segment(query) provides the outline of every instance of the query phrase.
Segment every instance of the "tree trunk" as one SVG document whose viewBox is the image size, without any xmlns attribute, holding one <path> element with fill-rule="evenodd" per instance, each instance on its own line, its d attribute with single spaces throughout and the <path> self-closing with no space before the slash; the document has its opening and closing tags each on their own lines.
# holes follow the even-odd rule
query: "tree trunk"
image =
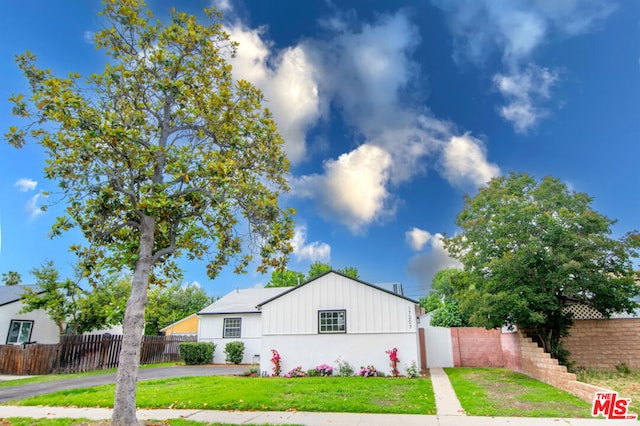
<svg viewBox="0 0 640 426">
<path fill-rule="evenodd" d="M 136 393 L 138 369 L 140 361 L 141 346 L 144 327 L 144 313 L 147 302 L 147 291 L 152 264 L 152 260 L 155 225 L 155 219 L 144 216 L 141 222 L 141 232 L 138 259 L 135 266 L 130 297 L 127 301 L 123 325 L 123 338 L 118 367 L 114 400 L 114 407 L 112 415 L 112 426 L 129 426 L 138 424 L 136 413 Z"/>
</svg>

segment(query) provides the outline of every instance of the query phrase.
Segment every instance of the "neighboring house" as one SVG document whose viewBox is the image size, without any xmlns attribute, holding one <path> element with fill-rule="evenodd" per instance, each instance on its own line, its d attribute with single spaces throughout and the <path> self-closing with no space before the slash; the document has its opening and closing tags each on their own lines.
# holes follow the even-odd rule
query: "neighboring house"
<svg viewBox="0 0 640 426">
<path fill-rule="evenodd" d="M 280 353 L 282 374 L 300 365 L 305 371 L 324 363 L 337 367 L 336 360 L 340 359 L 350 364 L 357 370 L 362 366 L 372 365 L 389 375 L 391 371 L 387 350 L 398 348 L 399 366 L 401 372 L 414 361 L 420 368 L 419 344 L 417 318 L 419 311 L 418 302 L 382 288 L 354 279 L 333 271 L 324 274 L 296 287 L 236 290 L 200 312 L 199 341 L 212 341 L 219 345 L 215 352 L 214 362 L 224 362 L 224 346 L 228 341 L 241 340 L 246 344 L 244 363 L 259 359 L 262 374 L 270 374 L 272 369 L 271 358 L 273 348 Z"/>
<path fill-rule="evenodd" d="M 191 336 L 197 336 L 198 332 L 199 322 L 198 314 L 196 313 L 186 317 L 167 326 L 159 330 L 160 334 L 168 336 L 170 335 Z"/>
<path fill-rule="evenodd" d="M 3 337 L 5 341 L 0 341 L 1 344 L 18 344 L 28 342 L 35 342 L 45 344 L 54 344 L 59 342 L 59 330 L 56 324 L 47 314 L 44 310 L 38 310 L 27 313 L 20 313 L 23 306 L 21 299 L 21 295 L 27 288 L 37 291 L 38 287 L 35 285 L 17 285 L 13 286 L 0 286 L 0 333 L 4 333 Z"/>
</svg>

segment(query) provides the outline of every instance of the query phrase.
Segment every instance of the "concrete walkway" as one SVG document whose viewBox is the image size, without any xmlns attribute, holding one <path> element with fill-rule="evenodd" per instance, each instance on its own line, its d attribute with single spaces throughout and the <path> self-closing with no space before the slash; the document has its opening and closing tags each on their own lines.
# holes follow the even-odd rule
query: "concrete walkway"
<svg viewBox="0 0 640 426">
<path fill-rule="evenodd" d="M 465 413 L 458 399 L 447 375 L 442 368 L 430 368 L 430 374 L 435 397 L 435 401 L 438 415 L 447 416 L 464 416 Z"/>
<path fill-rule="evenodd" d="M 291 411 L 283 412 L 262 412 L 158 409 L 154 410 L 139 409 L 136 414 L 140 421 L 151 420 L 161 421 L 176 418 L 180 418 L 209 423 L 219 422 L 233 424 L 293 424 L 313 426 L 349 426 L 353 425 L 372 426 L 485 426 L 541 426 L 545 425 L 564 426 L 603 426 L 603 419 L 543 418 L 500 417 L 482 417 L 466 416 L 457 398 L 446 373 L 439 367 L 430 370 L 436 401 L 437 415 L 342 413 L 326 413 Z M 111 418 L 112 409 L 96 408 L 45 407 L 19 406 L 0 406 L 0 419 L 11 417 L 50 418 L 82 418 L 90 420 L 102 420 Z M 615 420 L 615 426 L 638 425 L 637 421 Z"/>
</svg>

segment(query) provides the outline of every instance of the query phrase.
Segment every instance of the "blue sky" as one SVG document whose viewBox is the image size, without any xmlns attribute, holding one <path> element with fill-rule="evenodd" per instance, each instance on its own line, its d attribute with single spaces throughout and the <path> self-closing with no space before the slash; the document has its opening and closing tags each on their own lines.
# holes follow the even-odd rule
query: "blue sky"
<svg viewBox="0 0 640 426">
<path fill-rule="evenodd" d="M 615 220 L 614 237 L 639 227 L 640 141 L 640 2 L 601 0 L 463 0 L 331 1 L 309 0 L 220 0 L 214 3 L 225 11 L 225 28 L 241 46 L 232 63 L 235 77 L 250 80 L 263 90 L 282 134 L 291 163 L 291 191 L 281 202 L 298 210 L 295 251 L 288 268 L 305 272 L 314 259 L 330 263 L 336 268 L 355 266 L 364 282 L 377 283 L 402 282 L 407 296 L 417 299 L 425 294 L 436 270 L 456 264 L 441 247 L 440 234 L 456 234 L 455 218 L 463 205 L 463 195 L 473 195 L 489 178 L 513 171 L 560 178 L 573 189 L 593 196 L 595 210 Z M 27 89 L 12 56 L 28 49 L 39 57 L 39 64 L 59 74 L 101 72 L 105 56 L 90 43 L 90 35 L 101 28 L 99 1 L 8 0 L 0 3 L 0 100 Z M 50 258 L 68 273 L 73 260 L 66 247 L 82 239 L 76 232 L 51 240 L 47 233 L 64 204 L 40 193 L 55 190 L 57 184 L 43 179 L 44 154 L 35 143 L 17 151 L 4 143 L 0 145 L 0 215 L 2 235 L 0 274 L 13 269 L 22 274 L 24 283 L 32 283 L 29 271 Z M 265 285 L 270 276 L 250 273 L 238 277 L 227 270 L 215 281 L 208 280 L 203 264 L 183 262 L 186 282 L 198 282 L 209 294 L 220 296 L 234 289 Z M 0 101 L 0 122 L 4 128 L 19 123 L 10 113 L 10 102 Z M 150 1 L 158 17 L 165 17 L 169 1 Z M 187 11 L 196 14 L 211 1 L 189 1 Z M 37 207 L 54 202 L 45 214 Z"/>
</svg>

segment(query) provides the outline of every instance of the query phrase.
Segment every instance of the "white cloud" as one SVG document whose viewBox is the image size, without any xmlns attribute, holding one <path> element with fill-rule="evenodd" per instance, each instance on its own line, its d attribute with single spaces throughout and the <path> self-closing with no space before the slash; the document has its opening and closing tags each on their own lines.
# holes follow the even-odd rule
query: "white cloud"
<svg viewBox="0 0 640 426">
<path fill-rule="evenodd" d="M 219 10 L 225 13 L 230 13 L 234 11 L 234 8 L 232 3 L 231 0 L 212 0 L 211 5 L 216 7 Z"/>
<path fill-rule="evenodd" d="M 230 33 L 232 39 L 240 43 L 236 57 L 227 59 L 232 65 L 235 78 L 248 80 L 261 89 L 267 99 L 263 105 L 271 110 L 279 131 L 285 142 L 285 149 L 291 162 L 298 163 L 304 160 L 306 152 L 306 132 L 322 118 L 327 107 L 326 102 L 320 97 L 315 66 L 310 61 L 303 45 L 288 48 L 278 52 L 272 50 L 271 44 L 262 40 L 267 28 L 250 29 L 237 22 L 231 26 L 224 29 Z"/>
<path fill-rule="evenodd" d="M 450 257 L 444 247 L 443 236 L 436 232 L 429 241 L 430 250 L 425 253 L 421 253 L 413 257 L 410 261 L 408 267 L 408 273 L 416 277 L 420 284 L 420 294 L 427 294 L 431 289 L 433 277 L 439 270 L 452 267 L 461 268 L 462 264 L 458 261 Z"/>
<path fill-rule="evenodd" d="M 17 187 L 20 192 L 25 192 L 34 190 L 37 186 L 38 182 L 34 180 L 26 178 L 22 178 L 15 182 L 14 187 Z"/>
<path fill-rule="evenodd" d="M 247 79 L 262 89 L 286 142 L 286 150 L 293 163 L 301 162 L 307 152 L 306 134 L 325 117 L 330 103 L 336 106 L 345 123 L 351 126 L 354 149 L 325 162 L 323 172 L 292 178 L 293 195 L 312 198 L 321 214 L 326 218 L 345 225 L 354 233 L 361 233 L 369 226 L 393 215 L 398 200 L 392 195 L 395 188 L 424 174 L 432 167 L 453 185 L 466 187 L 471 183 L 485 184 L 484 177 L 495 172 L 497 167 L 487 162 L 484 146 L 478 143 L 469 143 L 451 155 L 450 143 L 456 134 L 455 125 L 430 116 L 416 90 L 420 80 L 420 66 L 411 58 L 420 41 L 417 29 L 412 23 L 404 10 L 390 14 L 380 15 L 374 22 L 354 25 L 357 20 L 336 16 L 322 22 L 329 33 L 323 40 L 304 39 L 297 45 L 280 50 L 273 49 L 273 44 L 265 40 L 266 28 L 250 29 L 237 22 L 228 28 L 232 38 L 240 42 L 237 56 L 231 60 L 236 77 Z M 323 137 L 325 145 L 330 147 L 332 141 Z M 466 156 L 460 151 L 466 148 L 470 151 Z"/>
<path fill-rule="evenodd" d="M 462 136 L 452 136 L 450 140 L 443 149 L 442 156 L 442 174 L 452 185 L 463 188 L 470 186 L 477 187 L 481 186 L 494 177 L 500 175 L 500 170 L 498 166 L 487 161 L 486 154 L 486 150 L 483 143 L 479 140 L 467 133 Z"/>
<path fill-rule="evenodd" d="M 304 176 L 293 181 L 294 194 L 300 196 L 313 196 L 320 207 L 320 212 L 324 217 L 334 219 L 345 225 L 353 232 L 357 233 L 362 231 L 366 226 L 387 216 L 394 213 L 391 194 L 387 190 L 391 157 L 387 152 L 380 148 L 372 145 L 364 144 L 349 153 L 341 155 L 337 160 L 330 160 L 324 163 L 324 174 L 316 174 Z"/>
<path fill-rule="evenodd" d="M 454 36 L 454 58 L 458 63 L 468 60 L 477 65 L 483 65 L 495 51 L 500 54 L 506 71 L 495 75 L 494 82 L 506 99 L 507 104 L 499 109 L 499 114 L 513 125 L 516 131 L 523 132 L 537 124 L 549 112 L 536 106 L 541 101 L 550 97 L 549 90 L 557 78 L 557 71 L 532 65 L 521 71 L 524 65 L 530 62 L 535 50 L 543 46 L 551 35 L 558 33 L 567 36 L 574 36 L 591 31 L 617 8 L 611 0 L 514 0 L 510 1 L 480 0 L 469 1 L 461 0 L 431 0 L 435 5 L 445 11 L 448 17 L 450 30 Z M 527 77 L 544 83 L 544 79 L 549 77 L 546 96 L 540 92 L 535 84 L 531 85 L 526 84 Z M 502 84 L 512 85 L 518 82 L 522 84 L 515 95 L 500 88 Z"/>
<path fill-rule="evenodd" d="M 295 231 L 292 243 L 294 250 L 293 254 L 298 261 L 307 260 L 311 262 L 319 261 L 326 263 L 330 263 L 331 248 L 329 244 L 317 241 L 310 243 L 306 243 L 307 235 L 307 227 L 303 225 L 299 225 Z"/>
<path fill-rule="evenodd" d="M 499 114 L 508 121 L 512 122 L 516 131 L 522 133 L 537 124 L 539 120 L 549 114 L 546 109 L 536 106 L 551 97 L 551 87 L 558 81 L 558 73 L 555 71 L 530 65 L 523 71 L 517 71 L 508 75 L 496 74 L 493 79 L 495 85 L 508 103 L 499 109 Z"/>
<path fill-rule="evenodd" d="M 431 240 L 432 236 L 429 232 L 415 227 L 405 233 L 405 237 L 407 241 L 411 248 L 415 251 L 419 251 Z"/>
<path fill-rule="evenodd" d="M 25 206 L 25 210 L 28 214 L 31 221 L 45 212 L 38 205 L 38 199 L 41 194 L 37 194 L 31 197 Z"/>
</svg>

